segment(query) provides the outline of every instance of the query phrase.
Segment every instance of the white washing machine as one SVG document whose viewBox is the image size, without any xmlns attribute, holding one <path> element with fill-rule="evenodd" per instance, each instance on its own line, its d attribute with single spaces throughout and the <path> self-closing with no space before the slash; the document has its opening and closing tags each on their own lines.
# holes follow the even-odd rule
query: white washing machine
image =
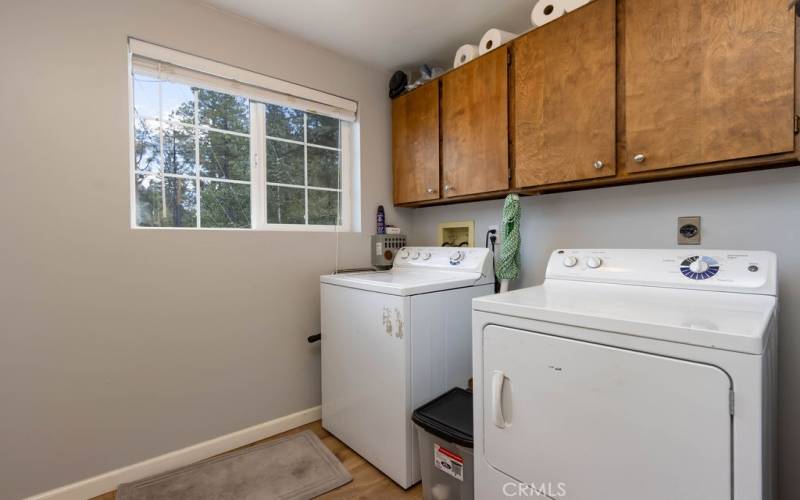
<svg viewBox="0 0 800 500">
<path fill-rule="evenodd" d="M 413 410 L 454 387 L 466 387 L 471 376 L 471 300 L 493 292 L 492 255 L 487 249 L 474 248 L 419 247 L 402 249 L 395 258 L 393 268 L 389 271 L 321 276 L 322 374 L 322 426 L 405 489 L 420 481 L 416 436 L 410 419 Z"/>
<path fill-rule="evenodd" d="M 475 436 L 476 498 L 481 500 L 537 496 L 582 500 L 774 500 L 774 466 L 777 305 L 776 257 L 769 252 L 693 250 L 565 250 L 552 253 L 543 285 L 473 300 L 473 369 L 475 380 Z"/>
</svg>

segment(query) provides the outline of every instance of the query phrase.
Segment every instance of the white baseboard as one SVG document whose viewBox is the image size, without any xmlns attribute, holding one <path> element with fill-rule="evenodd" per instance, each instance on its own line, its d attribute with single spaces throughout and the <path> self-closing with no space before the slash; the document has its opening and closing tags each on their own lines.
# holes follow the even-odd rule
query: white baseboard
<svg viewBox="0 0 800 500">
<path fill-rule="evenodd" d="M 193 463 L 213 456 L 275 435 L 320 419 L 321 415 L 321 407 L 317 406 L 299 412 L 253 426 L 140 462 L 101 474 L 90 478 L 29 497 L 28 500 L 85 500 L 116 489 L 119 484 L 134 481 Z"/>
</svg>

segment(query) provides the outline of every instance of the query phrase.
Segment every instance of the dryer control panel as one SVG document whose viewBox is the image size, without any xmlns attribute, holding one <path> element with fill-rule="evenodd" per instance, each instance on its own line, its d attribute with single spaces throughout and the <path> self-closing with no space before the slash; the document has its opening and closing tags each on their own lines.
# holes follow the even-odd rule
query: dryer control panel
<svg viewBox="0 0 800 500">
<path fill-rule="evenodd" d="M 777 295 L 776 258 L 774 253 L 762 251 L 708 250 L 673 250 L 560 249 L 552 253 L 547 270 L 547 279 L 560 279 L 661 287 L 695 289 Z"/>
<path fill-rule="evenodd" d="M 464 272 L 477 272 L 484 273 L 489 265 L 489 275 L 491 275 L 491 264 L 492 254 L 487 248 L 461 247 L 403 247 L 398 252 L 394 260 L 394 267 L 405 268 L 423 268 Z"/>
</svg>

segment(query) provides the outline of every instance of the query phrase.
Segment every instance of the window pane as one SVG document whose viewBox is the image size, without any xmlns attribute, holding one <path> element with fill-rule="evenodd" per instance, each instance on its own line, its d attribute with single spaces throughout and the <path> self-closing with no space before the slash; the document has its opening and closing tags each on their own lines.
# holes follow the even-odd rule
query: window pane
<svg viewBox="0 0 800 500">
<path fill-rule="evenodd" d="M 161 226 L 176 227 L 196 227 L 196 185 L 194 179 L 182 179 L 169 177 L 165 177 L 166 217 L 162 219 Z"/>
<path fill-rule="evenodd" d="M 161 84 L 161 115 L 164 120 L 171 120 L 189 124 L 194 124 L 194 93 L 192 87 L 187 85 L 163 81 Z"/>
<path fill-rule="evenodd" d="M 161 226 L 162 201 L 161 192 L 161 181 L 160 176 L 149 174 L 147 175 L 136 175 L 136 222 L 138 226 L 153 227 Z"/>
<path fill-rule="evenodd" d="M 134 74 L 133 79 L 133 85 L 134 107 L 136 118 L 160 118 L 159 107 L 158 92 L 159 80 L 146 75 Z"/>
<path fill-rule="evenodd" d="M 206 181 L 202 181 L 201 186 L 201 227 L 208 227 L 247 228 L 251 227 L 250 194 L 250 185 L 246 184 Z"/>
<path fill-rule="evenodd" d="M 340 184 L 339 151 L 317 148 L 309 145 L 307 154 L 308 156 L 308 185 L 318 187 L 339 188 Z"/>
<path fill-rule="evenodd" d="M 308 133 L 308 143 L 337 148 L 339 148 L 339 120 L 334 118 L 308 113 L 307 119 Z"/>
<path fill-rule="evenodd" d="M 159 123 L 153 119 L 147 119 L 135 117 L 134 125 L 135 127 L 135 138 L 134 155 L 135 167 L 137 171 L 157 172 L 160 171 L 160 148 Z"/>
<path fill-rule="evenodd" d="M 164 151 L 164 166 L 165 172 L 174 174 L 191 175 L 195 175 L 195 148 L 194 131 L 190 128 L 175 124 L 164 124 L 164 131 L 163 143 Z"/>
<path fill-rule="evenodd" d="M 301 145 L 274 140 L 267 140 L 267 178 L 268 182 L 287 184 L 301 185 L 305 185 L 304 164 L 304 147 Z"/>
<path fill-rule="evenodd" d="M 340 193 L 337 191 L 325 191 L 309 189 L 308 194 L 308 202 L 309 224 L 316 225 L 336 225 L 339 212 L 339 201 Z"/>
<path fill-rule="evenodd" d="M 250 180 L 250 142 L 249 137 L 245 137 L 206 130 L 201 133 L 200 144 L 200 175 L 210 177 L 248 181 Z"/>
<path fill-rule="evenodd" d="M 198 98 L 199 123 L 218 129 L 243 133 L 249 133 L 250 115 L 250 107 L 248 98 L 204 89 L 196 89 Z"/>
<path fill-rule="evenodd" d="M 304 141 L 303 120 L 304 112 L 291 108 L 268 104 L 266 107 L 266 114 L 267 134 L 268 136 L 294 140 L 299 141 Z"/>
<path fill-rule="evenodd" d="M 268 186 L 267 191 L 267 217 L 268 223 L 283 224 L 305 224 L 305 196 L 304 189 L 300 188 L 291 188 L 276 186 Z"/>
</svg>

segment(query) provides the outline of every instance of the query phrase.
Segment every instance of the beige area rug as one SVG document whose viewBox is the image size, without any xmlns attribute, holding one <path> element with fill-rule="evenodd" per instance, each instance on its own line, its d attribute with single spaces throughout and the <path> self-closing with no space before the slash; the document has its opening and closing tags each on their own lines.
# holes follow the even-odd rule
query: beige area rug
<svg viewBox="0 0 800 500">
<path fill-rule="evenodd" d="M 168 472 L 138 481 L 121 485 L 117 492 L 116 500 L 235 500 L 290 500 L 310 499 L 350 482 L 353 478 L 340 462 L 311 430 L 302 432 L 214 457 Z"/>
</svg>

